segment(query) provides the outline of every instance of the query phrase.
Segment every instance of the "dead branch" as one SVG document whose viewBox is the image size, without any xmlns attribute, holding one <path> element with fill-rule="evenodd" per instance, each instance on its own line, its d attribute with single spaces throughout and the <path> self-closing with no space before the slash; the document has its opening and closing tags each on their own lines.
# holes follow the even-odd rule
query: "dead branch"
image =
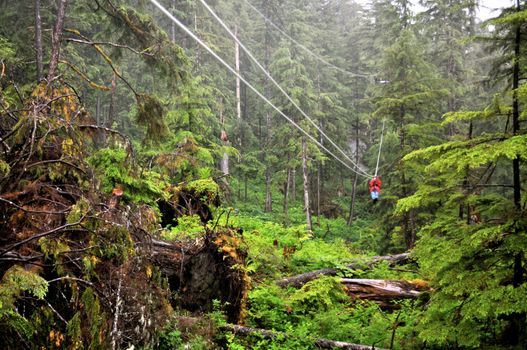
<svg viewBox="0 0 527 350">
<path fill-rule="evenodd" d="M 113 43 L 111 42 L 97 42 L 72 38 L 67 38 L 66 41 L 82 44 L 94 46 L 95 45 L 104 45 L 128 50 L 138 55 L 143 55 L 147 57 L 155 57 L 155 55 L 147 52 L 141 51 L 139 51 L 127 45 Z M 65 31 L 72 32 L 68 30 L 67 30 Z"/>
<path fill-rule="evenodd" d="M 286 287 L 290 286 L 298 288 L 302 286 L 306 283 L 323 275 L 332 276 L 336 276 L 343 269 L 333 268 L 325 268 L 285 278 L 276 281 L 276 284 L 281 287 Z M 405 261 L 408 259 L 409 253 L 402 253 L 402 254 L 383 256 L 377 256 L 371 257 L 366 261 L 358 262 L 347 265 L 345 268 L 351 270 L 368 268 L 377 263 L 382 261 L 386 261 L 392 264 L 400 263 Z"/>
<path fill-rule="evenodd" d="M 81 224 L 85 218 L 85 216 L 82 216 L 78 221 L 70 224 L 66 224 L 55 228 L 48 231 L 37 234 L 34 235 L 23 240 L 13 244 L 4 250 L 0 252 L 0 257 L 1 257 L 7 253 L 27 243 L 32 241 L 64 230 L 70 227 L 73 227 Z"/>
<path fill-rule="evenodd" d="M 50 211 L 32 210 L 22 207 L 11 201 L 4 198 L 0 197 L 0 201 L 7 203 L 12 206 L 16 207 L 18 209 L 23 211 L 27 213 L 38 214 L 60 215 L 62 215 L 70 211 L 69 207 L 67 210 L 61 211 Z M 56 203 L 59 204 L 63 204 L 61 203 Z"/>
</svg>

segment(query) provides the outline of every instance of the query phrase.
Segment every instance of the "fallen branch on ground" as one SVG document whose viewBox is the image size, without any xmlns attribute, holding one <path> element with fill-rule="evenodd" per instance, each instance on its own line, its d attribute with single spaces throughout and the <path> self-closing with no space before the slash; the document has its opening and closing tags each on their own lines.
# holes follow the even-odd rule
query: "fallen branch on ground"
<svg viewBox="0 0 527 350">
<path fill-rule="evenodd" d="M 302 286 L 306 283 L 323 275 L 331 276 L 335 276 L 342 270 L 337 268 L 325 268 L 285 278 L 276 281 L 276 284 L 281 287 L 285 287 L 290 286 L 298 288 Z M 378 262 L 386 261 L 392 264 L 400 263 L 408 259 L 409 253 L 402 253 L 402 254 L 383 256 L 377 256 L 368 258 L 368 261 L 363 261 L 350 264 L 345 267 L 352 270 L 371 266 Z"/>
</svg>

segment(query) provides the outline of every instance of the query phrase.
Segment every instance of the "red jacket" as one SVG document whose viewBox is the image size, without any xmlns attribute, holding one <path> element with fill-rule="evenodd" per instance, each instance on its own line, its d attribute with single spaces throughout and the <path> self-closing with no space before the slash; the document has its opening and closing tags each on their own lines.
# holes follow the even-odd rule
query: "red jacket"
<svg viewBox="0 0 527 350">
<path fill-rule="evenodd" d="M 376 178 L 371 179 L 369 183 L 370 191 L 371 192 L 375 191 L 380 192 L 380 187 L 382 183 L 379 177 L 374 177 Z"/>
</svg>

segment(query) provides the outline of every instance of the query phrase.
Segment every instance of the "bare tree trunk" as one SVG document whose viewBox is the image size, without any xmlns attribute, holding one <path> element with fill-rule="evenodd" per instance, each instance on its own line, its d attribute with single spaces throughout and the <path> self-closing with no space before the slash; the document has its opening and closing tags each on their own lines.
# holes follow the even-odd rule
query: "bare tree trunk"
<svg viewBox="0 0 527 350">
<path fill-rule="evenodd" d="M 318 163 L 317 176 L 317 226 L 320 227 L 321 225 L 320 221 L 321 211 L 321 186 L 322 180 L 321 182 L 322 172 L 322 167 L 320 162 Z"/>
<path fill-rule="evenodd" d="M 65 14 L 65 10 L 67 5 L 68 0 L 59 0 L 59 5 L 57 13 L 57 16 L 52 36 L 52 49 L 51 56 L 48 73 L 47 81 L 48 85 L 52 83 L 55 78 L 55 75 L 58 64 L 60 53 L 60 43 L 63 26 Z"/>
<path fill-rule="evenodd" d="M 307 166 L 307 143 L 305 137 L 302 137 L 302 166 L 303 178 L 304 200 L 304 207 L 306 218 L 306 222 L 308 230 L 312 231 L 312 222 L 310 210 L 309 189 L 308 167 Z"/>
<path fill-rule="evenodd" d="M 228 146 L 228 142 L 227 135 L 224 129 L 225 117 L 224 119 L 223 108 L 223 102 L 221 98 L 220 100 L 220 107 L 219 111 L 220 117 L 221 132 L 220 138 L 224 147 Z M 220 167 L 221 171 L 224 175 L 228 175 L 229 173 L 229 155 L 224 151 L 221 162 Z"/>
<path fill-rule="evenodd" d="M 513 131 L 513 135 L 517 135 L 520 130 L 520 123 L 519 119 L 520 115 L 518 91 L 520 78 L 520 63 L 521 54 L 520 50 L 521 46 L 521 29 L 519 24 L 516 24 L 515 33 L 514 53 L 513 64 L 513 107 L 512 121 Z M 518 154 L 513 160 L 512 168 L 513 172 L 513 199 L 517 214 L 520 214 L 522 209 L 521 204 L 520 160 L 520 156 Z M 516 313 L 512 315 L 511 338 L 511 345 L 516 345 L 520 344 L 520 339 L 526 330 L 522 330 L 526 313 Z M 519 252 L 514 256 L 513 277 L 513 284 L 514 288 L 518 288 L 524 282 L 523 253 Z M 516 0 L 516 11 L 521 12 L 520 0 Z M 518 228 L 515 233 L 519 233 Z"/>
<path fill-rule="evenodd" d="M 289 222 L 288 214 L 289 202 L 289 189 L 290 185 L 291 169 L 289 168 L 288 167 L 287 172 L 286 180 L 284 184 L 284 197 L 283 208 L 285 220 L 285 223 L 288 224 Z"/>
<path fill-rule="evenodd" d="M 287 287 L 289 286 L 299 288 L 308 282 L 313 280 L 321 276 L 335 276 L 343 270 L 339 268 L 325 268 L 318 270 L 312 271 L 298 275 L 288 277 L 275 281 L 276 284 L 281 287 Z M 402 253 L 402 254 L 383 256 L 366 257 L 365 260 L 356 262 L 346 265 L 346 268 L 350 270 L 354 270 L 358 269 L 363 270 L 371 267 L 375 264 L 379 262 L 385 261 L 392 265 L 392 264 L 403 263 L 407 261 L 410 253 Z"/>
<path fill-rule="evenodd" d="M 111 86 L 111 92 L 110 103 L 108 111 L 108 118 L 105 123 L 105 127 L 112 128 L 116 111 L 117 98 L 116 96 L 117 74 L 114 74 L 112 79 Z"/>
<path fill-rule="evenodd" d="M 291 193 L 290 198 L 293 202 L 296 201 L 296 196 L 297 198 L 296 191 L 296 168 L 292 168 L 291 171 Z"/>
<path fill-rule="evenodd" d="M 175 22 L 171 21 L 171 40 L 174 44 L 176 40 L 176 26 Z M 177 0 L 172 0 L 172 3 L 171 12 L 174 13 L 176 8 L 176 4 Z"/>
<path fill-rule="evenodd" d="M 350 207 L 349 215 L 347 224 L 350 226 L 353 222 L 354 218 L 355 203 L 356 195 L 356 191 L 358 179 L 358 174 L 355 172 L 352 190 L 351 202 Z M 359 121 L 358 116 L 355 123 L 355 163 L 359 165 L 359 148 L 360 144 L 359 137 Z"/>
<path fill-rule="evenodd" d="M 236 78 L 236 102 L 237 124 L 238 128 L 237 145 L 240 151 L 242 147 L 241 140 L 241 116 L 242 118 L 241 111 L 241 85 L 239 75 Z M 235 64 L 236 72 L 240 75 L 240 52 L 239 45 L 237 41 L 235 41 Z M 235 26 L 234 34 L 236 38 L 238 34 L 238 26 Z"/>
<path fill-rule="evenodd" d="M 267 160 L 267 156 L 265 156 L 266 163 L 265 178 L 266 187 L 265 198 L 265 206 L 264 208 L 265 212 L 272 212 L 272 194 L 271 190 L 272 178 L 271 164 Z M 265 42 L 265 67 L 268 71 L 271 55 L 270 48 L 271 42 L 269 25 L 266 21 Z M 271 126 L 272 128 L 272 115 L 268 110 L 266 113 L 266 126 L 267 132 L 265 145 L 266 153 L 269 152 L 271 147 L 272 133 Z M 264 83 L 264 88 L 265 96 L 269 99 L 269 83 L 266 77 Z M 269 19 L 269 10 L 267 2 L 265 10 L 266 14 Z"/>
<path fill-rule="evenodd" d="M 271 189 L 272 179 L 270 166 L 267 166 L 265 174 L 266 193 L 265 200 L 265 209 L 264 207 L 265 212 L 272 212 L 272 198 Z"/>
<path fill-rule="evenodd" d="M 35 0 L 35 44 L 36 56 L 37 78 L 37 82 L 41 81 L 43 74 L 43 60 L 42 37 L 42 25 L 40 9 L 40 0 Z"/>
<path fill-rule="evenodd" d="M 121 296 L 122 278 L 122 274 L 123 273 L 119 272 L 118 285 L 116 296 L 113 325 L 111 335 L 112 341 L 111 339 L 112 350 L 119 349 L 118 339 L 119 341 L 120 333 L 118 327 L 119 316 L 121 311 L 121 307 L 122 301 Z"/>
</svg>

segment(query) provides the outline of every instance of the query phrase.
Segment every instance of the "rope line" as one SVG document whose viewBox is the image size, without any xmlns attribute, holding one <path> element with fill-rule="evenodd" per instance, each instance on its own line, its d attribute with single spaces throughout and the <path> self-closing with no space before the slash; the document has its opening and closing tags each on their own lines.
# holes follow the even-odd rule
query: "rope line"
<svg viewBox="0 0 527 350">
<path fill-rule="evenodd" d="M 301 48 L 305 51 L 310 55 L 321 62 L 334 69 L 346 74 L 357 77 L 363 77 L 368 78 L 372 75 L 351 72 L 337 66 L 329 62 L 323 58 L 314 53 L 308 48 L 304 45 L 295 40 L 269 19 L 259 10 L 254 6 L 247 0 L 244 0 L 250 8 L 251 8 L 256 12 L 267 22 L 289 40 Z"/>
<path fill-rule="evenodd" d="M 385 127 L 385 119 L 383 119 L 383 123 L 382 127 L 381 136 L 380 140 L 379 149 L 376 166 L 375 172 L 374 176 L 377 176 L 379 167 L 379 164 L 381 152 L 383 140 L 383 135 Z"/>
<path fill-rule="evenodd" d="M 181 29 L 186 33 L 206 50 L 224 66 L 233 74 L 239 78 L 248 87 L 268 104 L 283 117 L 323 150 L 350 170 L 362 176 L 367 177 L 363 174 L 358 172 L 348 164 L 335 155 L 311 135 L 307 132 L 294 121 L 279 109 L 274 104 L 238 73 L 206 44 L 181 22 L 176 18 L 164 7 L 156 0 L 149 0 L 153 4 L 171 20 Z"/>
<path fill-rule="evenodd" d="M 289 95 L 253 55 L 243 44 L 239 39 L 229 28 L 225 23 L 212 9 L 206 2 L 205 0 L 199 0 L 200 2 L 218 22 L 240 46 L 260 69 L 273 83 L 280 91 L 305 118 L 329 141 L 331 145 L 335 147 L 349 162 L 355 166 L 358 172 L 362 173 L 363 176 L 371 176 L 357 164 L 316 124 L 302 109 Z"/>
</svg>

